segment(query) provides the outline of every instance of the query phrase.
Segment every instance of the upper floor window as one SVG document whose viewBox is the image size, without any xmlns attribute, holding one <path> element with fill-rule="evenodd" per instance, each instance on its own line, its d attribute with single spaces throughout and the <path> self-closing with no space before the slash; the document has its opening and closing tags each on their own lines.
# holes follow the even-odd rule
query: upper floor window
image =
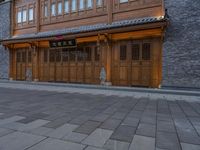
<svg viewBox="0 0 200 150">
<path fill-rule="evenodd" d="M 33 21 L 34 20 L 33 15 L 33 8 L 30 8 L 29 11 L 29 21 Z"/>
<path fill-rule="evenodd" d="M 64 5 L 64 11 L 65 13 L 69 13 L 69 0 L 65 0 Z"/>
<path fill-rule="evenodd" d="M 55 3 L 51 4 L 51 15 L 54 16 L 56 15 L 55 4 L 53 4 Z"/>
<path fill-rule="evenodd" d="M 124 3 L 129 1 L 128 0 L 120 0 L 120 3 Z"/>
<path fill-rule="evenodd" d="M 58 5 L 58 14 L 62 14 L 62 2 L 59 2 Z"/>
<path fill-rule="evenodd" d="M 44 16 L 47 17 L 48 17 L 48 6 L 46 4 L 44 7 Z"/>
<path fill-rule="evenodd" d="M 18 11 L 17 16 L 17 23 L 21 23 L 22 21 L 22 12 L 20 11 Z"/>
<path fill-rule="evenodd" d="M 77 9 L 77 0 L 72 0 L 72 9 L 71 7 L 72 11 L 76 11 Z"/>
<path fill-rule="evenodd" d="M 102 0 L 96 0 L 96 4 L 98 7 L 102 6 Z"/>
<path fill-rule="evenodd" d="M 22 21 L 25 22 L 27 21 L 27 12 L 28 11 L 24 10 L 23 11 Z"/>
<path fill-rule="evenodd" d="M 93 1 L 91 0 L 87 0 L 87 8 L 92 8 L 93 5 Z"/>
<path fill-rule="evenodd" d="M 79 0 L 79 10 L 83 10 L 84 8 L 84 0 Z"/>
</svg>

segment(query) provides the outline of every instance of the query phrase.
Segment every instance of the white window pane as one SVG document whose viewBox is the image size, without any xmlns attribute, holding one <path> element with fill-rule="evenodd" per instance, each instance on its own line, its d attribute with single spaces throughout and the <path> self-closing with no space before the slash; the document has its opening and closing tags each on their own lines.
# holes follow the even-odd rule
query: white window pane
<svg viewBox="0 0 200 150">
<path fill-rule="evenodd" d="M 97 1 L 97 6 L 102 6 L 102 0 L 97 0 L 96 3 Z"/>
<path fill-rule="evenodd" d="M 65 8 L 65 13 L 69 13 L 69 0 L 65 0 L 65 6 L 64 4 Z"/>
<path fill-rule="evenodd" d="M 92 0 L 87 0 L 87 8 L 92 8 L 93 3 Z"/>
<path fill-rule="evenodd" d="M 77 7 L 77 1 L 76 0 L 72 0 L 72 11 L 76 11 Z"/>
<path fill-rule="evenodd" d="M 80 0 L 79 3 L 79 9 L 82 10 L 84 9 L 84 0 Z"/>
<path fill-rule="evenodd" d="M 49 6 L 45 5 L 44 10 L 44 16 L 47 17 L 48 17 L 48 7 Z"/>
<path fill-rule="evenodd" d="M 30 8 L 29 11 L 29 21 L 32 21 L 33 19 L 33 8 Z"/>
<path fill-rule="evenodd" d="M 17 19 L 17 23 L 21 23 L 22 21 L 22 12 L 20 12 L 22 11 L 18 12 Z"/>
<path fill-rule="evenodd" d="M 62 2 L 59 2 L 58 5 L 58 14 L 62 14 Z"/>
<path fill-rule="evenodd" d="M 120 0 L 120 3 L 128 2 L 128 0 Z"/>
<path fill-rule="evenodd" d="M 27 11 L 25 10 L 23 10 L 23 20 L 22 18 L 23 22 L 26 22 L 27 16 Z"/>
<path fill-rule="evenodd" d="M 52 4 L 51 7 L 51 15 L 54 16 L 56 15 L 55 8 L 55 4 Z"/>
</svg>

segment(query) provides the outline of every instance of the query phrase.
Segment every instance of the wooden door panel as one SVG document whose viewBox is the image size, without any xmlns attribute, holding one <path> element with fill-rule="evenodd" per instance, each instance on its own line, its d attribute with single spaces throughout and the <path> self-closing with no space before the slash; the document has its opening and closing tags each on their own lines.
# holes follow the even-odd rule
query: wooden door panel
<svg viewBox="0 0 200 150">
<path fill-rule="evenodd" d="M 91 83 L 92 81 L 92 67 L 91 63 L 86 63 L 85 66 L 85 82 L 87 83 Z"/>
<path fill-rule="evenodd" d="M 17 63 L 17 69 L 16 67 L 17 71 L 16 69 L 17 75 L 16 79 L 18 80 L 22 80 L 21 73 L 21 64 L 19 63 Z"/>
<path fill-rule="evenodd" d="M 64 64 L 63 67 L 63 73 L 62 71 L 63 75 L 63 81 L 65 82 L 69 82 L 69 69 L 68 65 Z"/>
<path fill-rule="evenodd" d="M 132 85 L 140 85 L 140 66 L 138 66 L 134 65 L 133 67 L 132 65 L 132 76 L 131 74 Z"/>
<path fill-rule="evenodd" d="M 50 64 L 49 69 L 49 80 L 51 81 L 55 81 L 55 64 Z"/>
<path fill-rule="evenodd" d="M 44 67 L 42 68 L 43 72 L 43 81 L 49 81 L 49 65 L 46 64 L 42 66 Z"/>
<path fill-rule="evenodd" d="M 83 83 L 84 79 L 84 63 L 82 62 L 78 62 L 77 65 L 77 82 L 82 83 Z"/>
<path fill-rule="evenodd" d="M 56 63 L 56 68 L 54 69 L 56 69 L 55 73 L 56 79 L 56 81 L 61 82 L 62 80 L 62 69 L 63 69 L 61 64 L 59 62 L 57 65 Z"/>
<path fill-rule="evenodd" d="M 142 66 L 141 71 L 142 76 L 141 77 L 141 82 L 142 86 L 149 86 L 150 84 L 150 76 L 151 78 L 150 71 L 150 66 Z"/>
<path fill-rule="evenodd" d="M 70 82 L 76 82 L 77 80 L 77 70 L 76 63 L 72 64 L 70 64 Z"/>
<path fill-rule="evenodd" d="M 100 82 L 100 74 L 101 68 L 97 65 L 95 66 L 94 67 L 94 82 L 95 84 L 99 84 Z"/>
<path fill-rule="evenodd" d="M 124 66 L 122 67 L 121 65 L 120 70 L 120 74 L 119 72 L 120 76 L 119 75 L 120 79 L 119 77 L 120 82 L 120 85 L 127 85 L 128 83 L 128 67 Z"/>
</svg>

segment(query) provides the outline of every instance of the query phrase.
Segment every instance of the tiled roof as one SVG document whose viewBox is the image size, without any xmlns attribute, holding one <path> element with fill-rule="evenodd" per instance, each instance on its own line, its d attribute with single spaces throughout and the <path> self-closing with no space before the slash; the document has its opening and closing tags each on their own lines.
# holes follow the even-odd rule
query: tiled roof
<svg viewBox="0 0 200 150">
<path fill-rule="evenodd" d="M 125 20 L 113 22 L 112 24 L 103 23 L 101 24 L 90 25 L 77 27 L 62 29 L 50 31 L 45 32 L 41 32 L 34 34 L 26 34 L 14 36 L 11 38 L 4 39 L 1 41 L 17 40 L 30 39 L 41 38 L 45 38 L 62 35 L 74 34 L 88 32 L 104 30 L 118 28 L 124 27 L 133 26 L 150 23 L 153 23 L 163 21 L 166 19 L 162 17 L 147 17 L 145 18 L 141 18 L 129 20 Z"/>
</svg>

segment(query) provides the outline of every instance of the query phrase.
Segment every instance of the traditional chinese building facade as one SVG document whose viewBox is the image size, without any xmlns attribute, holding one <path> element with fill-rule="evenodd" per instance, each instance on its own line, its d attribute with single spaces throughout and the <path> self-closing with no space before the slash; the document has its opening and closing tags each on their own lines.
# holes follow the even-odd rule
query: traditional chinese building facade
<svg viewBox="0 0 200 150">
<path fill-rule="evenodd" d="M 16 0 L 12 2 L 12 11 L 13 17 L 11 23 L 11 38 L 6 38 L 1 42 L 9 51 L 10 57 L 9 78 L 16 80 L 27 80 L 90 84 L 100 84 L 100 75 L 103 67 L 106 73 L 106 82 L 113 85 L 126 86 L 160 87 L 162 80 L 162 48 L 167 22 L 163 0 L 139 0 L 135 1 L 131 0 L 34 0 L 30 1 L 24 0 Z"/>
</svg>

